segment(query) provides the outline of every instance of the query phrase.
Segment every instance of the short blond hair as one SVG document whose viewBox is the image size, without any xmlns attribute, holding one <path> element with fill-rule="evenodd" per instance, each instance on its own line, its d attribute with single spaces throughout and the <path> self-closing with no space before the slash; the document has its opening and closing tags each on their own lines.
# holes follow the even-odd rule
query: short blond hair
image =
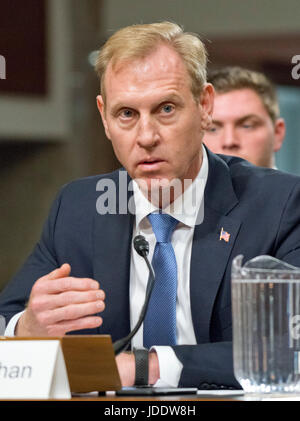
<svg viewBox="0 0 300 421">
<path fill-rule="evenodd" d="M 250 89 L 257 93 L 274 124 L 278 118 L 280 114 L 278 101 L 275 87 L 269 78 L 264 74 L 260 72 L 236 66 L 228 66 L 223 68 L 211 71 L 208 75 L 208 81 L 213 84 L 214 87 L 217 94 L 226 93 L 240 89 Z"/>
<path fill-rule="evenodd" d="M 191 80 L 191 91 L 196 101 L 198 101 L 199 96 L 206 81 L 206 70 L 207 56 L 205 47 L 197 34 L 186 32 L 177 24 L 165 21 L 160 23 L 142 24 L 132 25 L 121 29 L 114 33 L 106 42 L 100 50 L 96 60 L 95 69 L 100 80 L 100 87 L 102 96 L 105 102 L 105 93 L 104 78 L 107 67 L 110 63 L 113 67 L 118 63 L 144 58 L 156 49 L 162 43 L 170 46 L 180 55 L 186 67 Z"/>
</svg>

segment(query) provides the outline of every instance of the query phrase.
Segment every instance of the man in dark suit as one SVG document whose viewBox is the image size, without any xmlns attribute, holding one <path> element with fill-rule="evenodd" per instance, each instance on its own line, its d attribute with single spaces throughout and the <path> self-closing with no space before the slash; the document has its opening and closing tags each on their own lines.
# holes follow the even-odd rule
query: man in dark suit
<svg viewBox="0 0 300 421">
<path fill-rule="evenodd" d="M 155 252 L 160 243 L 168 245 L 164 280 L 175 282 L 175 296 L 169 308 L 169 295 L 173 297 L 174 285 L 170 282 L 170 291 L 156 308 L 149 306 L 145 322 L 131 344 L 140 349 L 147 343 L 150 353 L 122 353 L 116 358 L 123 385 L 133 385 L 137 379 L 157 385 L 210 387 L 217 388 L 240 387 L 234 377 L 232 361 L 231 292 L 230 283 L 232 258 L 243 253 L 245 260 L 261 254 L 268 254 L 298 266 L 300 261 L 300 178 L 268 169 L 257 168 L 239 158 L 214 155 L 202 145 L 203 132 L 210 126 L 213 103 L 213 87 L 205 82 L 205 50 L 199 38 L 183 32 L 175 23 L 129 26 L 113 35 L 101 50 L 96 67 L 101 81 L 101 94 L 97 101 L 107 136 L 111 141 L 116 155 L 125 168 L 116 172 L 75 181 L 63 187 L 54 202 L 40 240 L 30 257 L 3 293 L 0 302 L 0 312 L 8 321 L 7 334 L 24 335 L 61 335 L 68 332 L 110 334 L 113 341 L 125 336 L 135 324 L 145 295 L 148 276 L 144 260 L 133 250 L 132 239 L 137 234 L 143 234 L 150 243 L 150 256 L 156 263 L 156 282 L 153 293 L 157 304 L 163 294 L 160 279 L 161 270 Z M 151 214 L 156 216 L 167 215 L 169 220 L 177 222 L 167 240 L 160 240 Z M 169 314 L 176 309 L 174 337 L 164 339 L 174 328 L 174 320 Z M 174 179 L 181 188 L 181 192 L 173 186 Z M 162 339 L 152 339 L 159 332 Z M 180 207 L 181 198 L 186 206 Z M 149 372 L 141 374 L 140 368 Z M 185 180 L 193 182 L 187 186 Z"/>
</svg>

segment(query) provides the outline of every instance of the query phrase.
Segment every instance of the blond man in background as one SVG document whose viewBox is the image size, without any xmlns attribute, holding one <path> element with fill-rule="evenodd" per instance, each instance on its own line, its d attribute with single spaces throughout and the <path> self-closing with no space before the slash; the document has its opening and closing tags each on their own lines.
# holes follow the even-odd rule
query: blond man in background
<svg viewBox="0 0 300 421">
<path fill-rule="evenodd" d="M 212 125 L 207 131 L 203 142 L 215 153 L 231 155 L 240 157 L 258 166 L 275 168 L 275 153 L 281 148 L 285 134 L 285 121 L 280 117 L 278 101 L 275 88 L 270 80 L 262 73 L 238 67 L 227 67 L 211 72 L 208 79 L 214 86 L 216 94 L 215 98 Z"/>
</svg>

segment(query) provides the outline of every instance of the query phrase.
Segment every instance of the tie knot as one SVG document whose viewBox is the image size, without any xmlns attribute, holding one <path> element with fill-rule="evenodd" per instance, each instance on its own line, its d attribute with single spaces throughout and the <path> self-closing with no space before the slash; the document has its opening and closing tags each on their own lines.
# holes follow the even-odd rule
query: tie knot
<svg viewBox="0 0 300 421">
<path fill-rule="evenodd" d="M 170 242 L 172 234 L 175 228 L 178 223 L 178 220 L 167 214 L 157 213 L 159 214 L 150 214 L 149 213 L 148 218 L 152 226 L 153 231 L 155 235 L 157 242 L 162 243 L 166 243 Z"/>
</svg>

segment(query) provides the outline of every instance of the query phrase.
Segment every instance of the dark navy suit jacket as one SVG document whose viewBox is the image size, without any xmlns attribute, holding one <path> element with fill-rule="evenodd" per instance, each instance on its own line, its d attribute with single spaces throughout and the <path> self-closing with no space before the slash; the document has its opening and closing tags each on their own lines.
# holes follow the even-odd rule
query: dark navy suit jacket
<svg viewBox="0 0 300 421">
<path fill-rule="evenodd" d="M 204 197 L 204 222 L 195 227 L 191 261 L 190 282 L 191 311 L 197 345 L 182 345 L 173 347 L 176 354 L 183 365 L 179 386 L 216 387 L 240 387 L 233 375 L 232 348 L 231 291 L 230 284 L 232 259 L 239 254 L 244 255 L 244 262 L 260 254 L 268 254 L 300 267 L 300 178 L 273 170 L 255 167 L 240 158 L 215 155 L 208 151 L 209 171 Z M 0 296 L 0 314 L 4 315 L 7 323 L 14 314 L 23 310 L 34 282 L 67 261 L 72 267 L 71 276 L 90 277 L 99 281 L 106 294 L 106 307 L 102 315 L 104 321 L 102 326 L 97 329 L 73 332 L 87 334 L 110 334 L 114 341 L 128 334 L 130 329 L 129 310 L 129 278 L 131 245 L 134 216 L 130 214 L 112 214 L 100 215 L 96 210 L 96 204 L 101 192 L 95 189 L 99 180 L 109 178 L 118 184 L 119 172 L 80 179 L 64 186 L 54 202 L 40 240 L 24 265 Z M 220 240 L 220 232 L 222 228 L 231 235 L 229 242 Z"/>
</svg>

